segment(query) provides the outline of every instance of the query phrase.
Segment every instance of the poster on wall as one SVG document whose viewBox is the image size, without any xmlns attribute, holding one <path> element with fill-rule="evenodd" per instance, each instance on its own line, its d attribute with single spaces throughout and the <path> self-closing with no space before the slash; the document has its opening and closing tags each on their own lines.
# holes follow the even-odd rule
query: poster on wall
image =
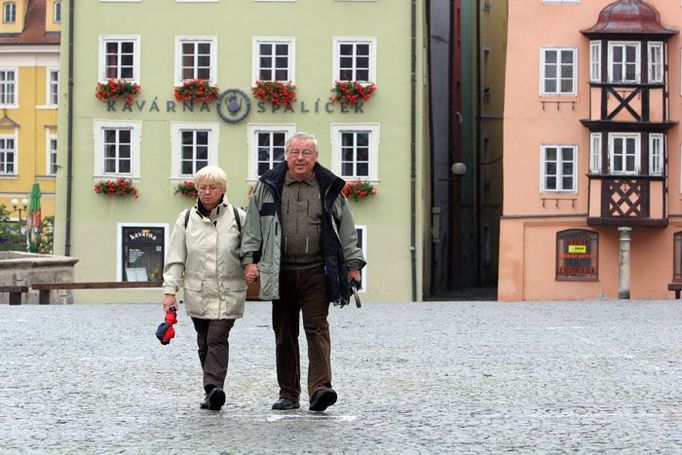
<svg viewBox="0 0 682 455">
<path fill-rule="evenodd" d="M 598 233 L 593 231 L 578 229 L 560 231 L 557 234 L 556 241 L 557 245 L 556 262 L 556 280 L 581 281 L 596 281 L 598 278 Z"/>
<path fill-rule="evenodd" d="M 156 281 L 162 279 L 162 275 L 164 263 L 164 229 L 159 227 L 132 226 L 122 227 L 122 237 L 123 241 L 122 250 L 123 257 L 121 262 L 123 269 L 121 274 L 123 281 Z"/>
</svg>

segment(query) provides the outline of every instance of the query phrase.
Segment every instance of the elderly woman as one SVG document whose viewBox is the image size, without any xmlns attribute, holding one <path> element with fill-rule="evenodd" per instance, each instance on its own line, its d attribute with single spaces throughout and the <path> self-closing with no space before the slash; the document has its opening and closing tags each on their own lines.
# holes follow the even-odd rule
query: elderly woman
<svg viewBox="0 0 682 455">
<path fill-rule="evenodd" d="M 198 195 L 197 205 L 180 213 L 175 224 L 171 237 L 164 270 L 164 309 L 177 308 L 176 294 L 182 287 L 187 315 L 191 317 L 197 333 L 198 354 L 203 371 L 203 383 L 205 395 L 199 406 L 203 409 L 220 410 L 225 401 L 224 385 L 229 359 L 229 333 L 236 319 L 243 316 L 246 293 L 246 285 L 238 251 L 240 245 L 241 229 L 245 215 L 243 211 L 229 204 L 226 197 L 227 179 L 224 170 L 214 166 L 206 166 L 196 173 L 194 180 Z"/>
</svg>

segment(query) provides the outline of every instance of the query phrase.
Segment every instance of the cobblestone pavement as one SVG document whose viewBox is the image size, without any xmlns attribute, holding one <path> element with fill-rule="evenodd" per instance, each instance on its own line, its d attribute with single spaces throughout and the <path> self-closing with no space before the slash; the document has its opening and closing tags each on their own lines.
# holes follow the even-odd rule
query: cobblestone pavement
<svg viewBox="0 0 682 455">
<path fill-rule="evenodd" d="M 366 303 L 363 308 L 332 309 L 333 371 L 340 402 L 323 413 L 309 413 L 304 392 L 301 410 L 277 413 L 269 409 L 277 394 L 274 361 L 273 337 L 269 323 L 269 303 L 249 302 L 246 317 L 233 328 L 226 405 L 221 412 L 200 411 L 201 378 L 192 325 L 182 310 L 177 336 L 168 347 L 160 346 L 153 333 L 162 316 L 159 305 L 0 306 L 0 452 L 5 453 L 390 453 L 682 453 L 682 303 L 673 301 L 603 301 L 560 303 L 508 303 L 482 302 L 390 304 Z"/>
</svg>

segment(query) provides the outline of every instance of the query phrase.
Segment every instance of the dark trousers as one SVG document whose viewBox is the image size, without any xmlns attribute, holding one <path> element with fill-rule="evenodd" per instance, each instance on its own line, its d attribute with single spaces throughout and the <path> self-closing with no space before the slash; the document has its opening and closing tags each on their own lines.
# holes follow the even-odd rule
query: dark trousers
<svg viewBox="0 0 682 455">
<path fill-rule="evenodd" d="M 281 270 L 280 275 L 280 299 L 273 301 L 272 319 L 276 340 L 276 354 L 277 374 L 280 390 L 279 397 L 298 401 L 301 393 L 300 380 L 300 360 L 298 339 L 299 331 L 299 312 L 303 317 L 303 325 L 307 340 L 309 364 L 308 371 L 308 392 L 311 397 L 320 387 L 331 387 L 330 337 L 327 319 L 329 304 L 326 279 L 321 268 L 301 270 Z"/>
<path fill-rule="evenodd" d="M 204 375 L 203 380 L 204 389 L 207 392 L 216 387 L 224 388 L 224 384 L 228 366 L 229 356 L 229 333 L 234 324 L 235 319 L 206 319 L 192 318 L 197 335 L 198 353 Z"/>
</svg>

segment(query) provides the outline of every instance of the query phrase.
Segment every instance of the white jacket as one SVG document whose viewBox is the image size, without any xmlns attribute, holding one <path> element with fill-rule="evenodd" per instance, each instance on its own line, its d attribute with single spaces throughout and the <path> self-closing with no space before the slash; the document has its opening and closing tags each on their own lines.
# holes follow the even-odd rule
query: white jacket
<svg viewBox="0 0 682 455">
<path fill-rule="evenodd" d="M 185 211 L 181 212 L 176 221 L 170 240 L 165 263 L 163 289 L 165 294 L 175 294 L 183 287 L 186 312 L 189 316 L 204 319 L 235 319 L 243 316 L 247 288 L 239 255 L 240 234 L 232 206 L 224 201 L 219 204 L 207 218 L 200 214 L 196 207 L 192 207 L 186 230 L 185 225 Z M 242 210 L 237 209 L 243 227 L 245 214 Z"/>
</svg>

